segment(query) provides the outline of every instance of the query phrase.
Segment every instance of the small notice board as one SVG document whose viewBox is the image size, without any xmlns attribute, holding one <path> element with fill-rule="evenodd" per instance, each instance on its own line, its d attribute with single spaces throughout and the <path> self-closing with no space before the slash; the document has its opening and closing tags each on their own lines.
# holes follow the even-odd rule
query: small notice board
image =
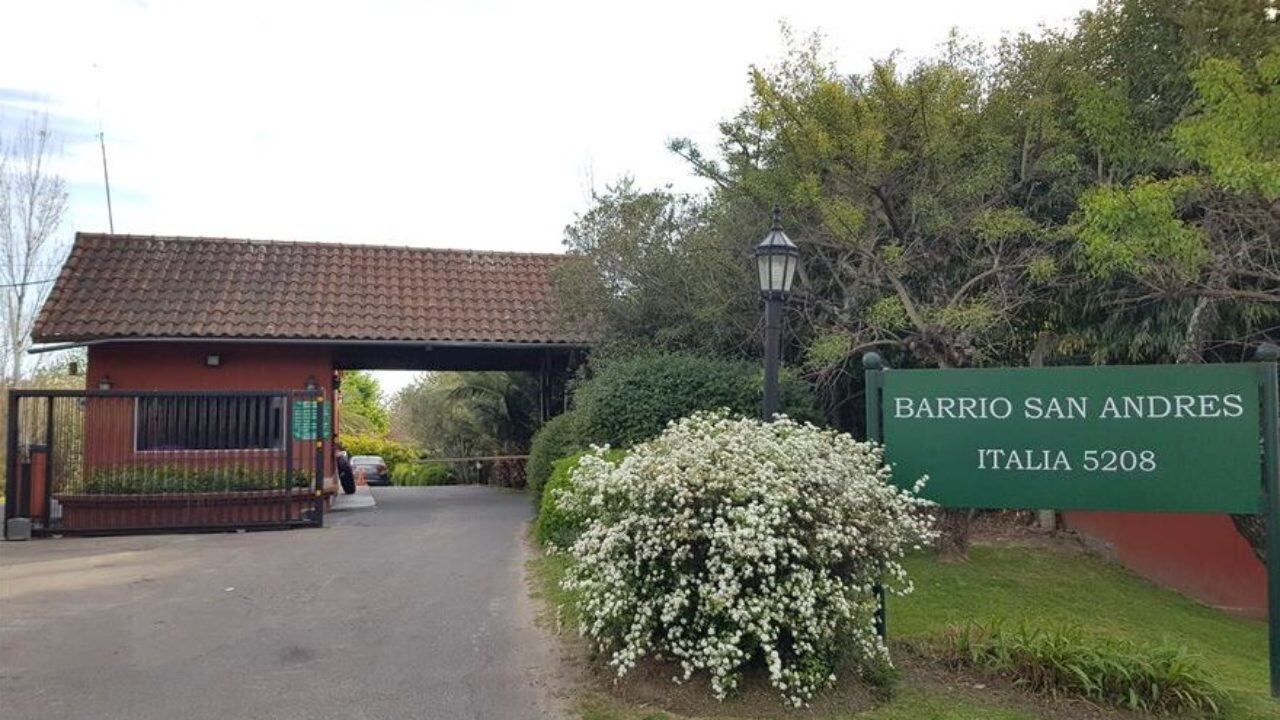
<svg viewBox="0 0 1280 720">
<path fill-rule="evenodd" d="M 296 440 L 314 440 L 327 438 L 331 432 L 331 416 L 325 404 L 315 400 L 296 400 L 292 402 L 291 415 L 291 435 Z"/>
</svg>

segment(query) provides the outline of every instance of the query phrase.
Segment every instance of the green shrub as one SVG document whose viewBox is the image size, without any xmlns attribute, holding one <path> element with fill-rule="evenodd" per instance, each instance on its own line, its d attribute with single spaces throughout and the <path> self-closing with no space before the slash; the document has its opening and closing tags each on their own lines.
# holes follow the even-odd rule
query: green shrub
<svg viewBox="0 0 1280 720">
<path fill-rule="evenodd" d="M 727 408 L 732 414 L 758 418 L 762 400 L 762 368 L 758 363 L 725 360 L 681 354 L 659 354 L 608 361 L 600 365 L 597 375 L 579 388 L 574 397 L 582 436 L 591 442 L 619 447 L 627 447 L 650 439 L 662 432 L 668 423 L 698 411 Z M 821 421 L 808 385 L 784 373 L 781 385 L 780 409 L 797 421 Z"/>
<path fill-rule="evenodd" d="M 281 490 L 287 485 L 285 470 L 266 471 L 240 466 L 227 466 L 207 468 L 161 465 L 132 465 L 94 468 L 87 477 L 66 484 L 58 490 L 59 494 L 173 494 Z M 310 487 L 314 477 L 304 470 L 295 469 L 291 487 Z"/>
<path fill-rule="evenodd" d="M 535 529 L 536 538 L 542 544 L 563 548 L 571 544 L 580 532 L 585 519 L 580 514 L 569 511 L 559 506 L 556 491 L 570 488 L 572 474 L 585 453 L 580 452 L 553 462 L 553 470 L 542 494 Z M 605 459 L 614 463 L 620 462 L 625 456 L 625 451 L 613 450 L 606 454 Z"/>
<path fill-rule="evenodd" d="M 339 440 L 350 456 L 365 455 L 374 455 L 382 457 L 388 467 L 394 468 L 397 464 L 418 462 L 422 454 L 421 450 L 414 445 L 398 442 L 381 437 L 368 435 L 340 435 Z"/>
<path fill-rule="evenodd" d="M 1201 713 L 1218 714 L 1224 693 L 1212 682 L 1197 660 L 1183 648 L 1164 645 L 1140 644 L 1126 640 L 1092 635 L 1075 626 L 1043 627 L 1021 624 L 1012 627 L 998 622 L 987 625 L 971 624 L 949 628 L 941 637 L 941 656 L 953 667 L 974 667 L 1001 675 L 1030 690 L 1058 695 L 1071 695 L 1125 709 L 1154 713 Z"/>
<path fill-rule="evenodd" d="M 544 423 L 532 439 L 526 469 L 526 479 L 529 489 L 533 492 L 536 506 L 540 502 L 546 485 L 553 471 L 553 466 L 558 459 L 564 458 L 586 449 L 590 444 L 581 433 L 578 426 L 578 416 L 573 410 L 555 417 Z"/>
<path fill-rule="evenodd" d="M 625 448 L 658 435 L 668 423 L 699 410 L 729 409 L 733 414 L 757 417 L 762 403 L 762 370 L 759 364 L 680 354 L 655 354 L 603 361 L 594 376 L 575 390 L 575 408 L 547 422 L 533 437 L 527 469 L 528 482 L 535 495 L 535 502 L 539 502 L 555 461 L 599 444 Z M 782 412 L 799 421 L 821 422 L 809 385 L 784 373 L 779 391 Z"/>
<path fill-rule="evenodd" d="M 456 477 L 453 469 L 449 464 L 430 462 L 426 463 L 418 462 L 402 462 L 392 467 L 391 479 L 394 486 L 434 486 L 456 484 Z"/>
</svg>

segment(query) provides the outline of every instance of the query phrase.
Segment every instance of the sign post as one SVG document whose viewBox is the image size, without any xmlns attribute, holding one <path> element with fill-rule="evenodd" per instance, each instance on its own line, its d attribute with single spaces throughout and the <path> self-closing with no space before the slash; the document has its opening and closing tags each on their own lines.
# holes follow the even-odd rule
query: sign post
<svg viewBox="0 0 1280 720">
<path fill-rule="evenodd" d="M 1270 685 L 1273 699 L 1280 697 L 1280 466 L 1280 432 L 1277 427 L 1280 422 L 1280 401 L 1277 397 L 1277 361 L 1280 357 L 1280 349 L 1273 345 L 1264 345 L 1259 348 L 1256 355 L 1261 396 L 1262 436 L 1262 483 L 1265 499 L 1267 528 L 1268 610 Z"/>
<path fill-rule="evenodd" d="M 865 373 L 865 408 L 866 430 L 868 439 L 878 443 L 883 443 L 882 416 L 883 361 L 879 353 L 871 352 L 862 356 Z M 877 635 L 882 641 L 887 639 L 887 614 L 886 599 L 883 584 L 878 582 L 872 587 L 877 603 L 874 620 Z"/>
<path fill-rule="evenodd" d="M 927 474 L 923 496 L 944 507 L 1167 512 L 1264 513 L 1267 519 L 1270 680 L 1272 696 L 1280 698 L 1280 429 L 1277 366 L 1280 348 L 1267 344 L 1257 350 L 1254 363 L 1179 365 L 1025 368 L 890 370 L 876 353 L 865 354 L 867 437 L 882 444 L 896 484 L 908 487 Z M 884 605 L 880 599 L 876 629 L 883 633 Z"/>
</svg>

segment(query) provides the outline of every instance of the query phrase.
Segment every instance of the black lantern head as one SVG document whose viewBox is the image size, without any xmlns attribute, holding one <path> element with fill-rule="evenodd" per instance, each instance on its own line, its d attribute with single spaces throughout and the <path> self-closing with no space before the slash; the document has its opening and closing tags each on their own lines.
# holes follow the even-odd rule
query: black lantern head
<svg viewBox="0 0 1280 720">
<path fill-rule="evenodd" d="M 755 250 L 761 295 L 767 298 L 785 298 L 790 294 L 799 259 L 799 249 L 783 231 L 781 223 L 781 209 L 776 205 L 773 209 L 773 222 L 770 231 Z"/>
</svg>

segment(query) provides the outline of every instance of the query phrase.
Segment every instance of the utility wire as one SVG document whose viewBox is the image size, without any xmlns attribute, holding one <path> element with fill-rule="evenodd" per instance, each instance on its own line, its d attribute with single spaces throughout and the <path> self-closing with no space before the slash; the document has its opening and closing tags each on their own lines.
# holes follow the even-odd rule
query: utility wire
<svg viewBox="0 0 1280 720">
<path fill-rule="evenodd" d="M 56 281 L 56 277 L 52 278 L 16 283 L 10 283 L 0 284 L 0 288 L 13 288 L 32 285 L 48 283 Z"/>
</svg>

